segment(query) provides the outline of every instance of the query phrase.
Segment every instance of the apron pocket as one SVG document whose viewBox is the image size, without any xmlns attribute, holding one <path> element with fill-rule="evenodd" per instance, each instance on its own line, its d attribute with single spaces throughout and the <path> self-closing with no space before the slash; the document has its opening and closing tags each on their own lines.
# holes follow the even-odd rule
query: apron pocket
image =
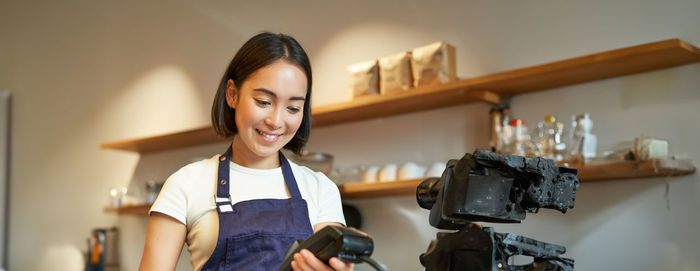
<svg viewBox="0 0 700 271">
<path fill-rule="evenodd" d="M 227 238 L 226 246 L 226 265 L 227 269 L 236 270 L 275 270 L 279 268 L 283 261 L 287 251 L 294 241 L 298 240 L 298 236 L 294 236 L 278 234 L 254 233 L 245 235 Z"/>
</svg>

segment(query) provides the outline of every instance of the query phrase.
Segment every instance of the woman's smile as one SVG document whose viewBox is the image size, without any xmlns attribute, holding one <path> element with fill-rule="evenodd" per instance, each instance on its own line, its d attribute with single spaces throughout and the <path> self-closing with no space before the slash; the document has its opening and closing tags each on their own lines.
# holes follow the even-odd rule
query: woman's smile
<svg viewBox="0 0 700 271">
<path fill-rule="evenodd" d="M 256 129 L 256 132 L 260 135 L 261 135 L 264 140 L 268 142 L 273 143 L 277 141 L 280 137 L 283 134 L 279 134 L 264 132 L 258 129 Z"/>
</svg>

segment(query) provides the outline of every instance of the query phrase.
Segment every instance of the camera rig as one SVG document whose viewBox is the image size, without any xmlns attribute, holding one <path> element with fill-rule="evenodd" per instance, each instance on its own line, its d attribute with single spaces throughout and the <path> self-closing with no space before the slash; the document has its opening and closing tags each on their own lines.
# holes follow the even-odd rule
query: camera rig
<svg viewBox="0 0 700 271">
<path fill-rule="evenodd" d="M 419 185 L 416 193 L 418 204 L 423 208 L 430 210 L 429 224 L 439 229 L 458 230 L 454 232 L 442 232 L 437 234 L 437 239 L 432 241 L 427 251 L 420 256 L 421 263 L 428 271 L 457 270 L 552 270 L 564 271 L 573 270 L 574 261 L 560 256 L 566 251 L 565 247 L 542 242 L 519 235 L 498 233 L 491 228 L 482 226 L 473 222 L 518 223 L 526 218 L 526 212 L 535 213 L 541 208 L 554 209 L 564 213 L 570 208 L 574 208 L 575 194 L 579 187 L 576 169 L 557 166 L 552 160 L 543 158 L 533 158 L 511 155 L 498 154 L 482 150 L 477 150 L 472 154 L 467 153 L 461 159 L 448 161 L 446 169 L 440 178 L 428 178 Z M 525 265 L 508 265 L 508 260 L 515 255 L 533 256 L 533 262 Z"/>
</svg>

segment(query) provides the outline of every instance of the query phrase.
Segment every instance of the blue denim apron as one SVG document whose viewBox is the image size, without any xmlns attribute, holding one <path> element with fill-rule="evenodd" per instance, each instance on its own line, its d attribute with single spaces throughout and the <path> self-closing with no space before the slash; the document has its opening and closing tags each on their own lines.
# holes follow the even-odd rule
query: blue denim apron
<svg viewBox="0 0 700 271">
<path fill-rule="evenodd" d="M 295 179 L 288 161 L 280 152 L 279 157 L 285 182 L 292 198 L 286 199 L 259 199 L 243 201 L 232 205 L 229 193 L 229 164 L 231 157 L 231 146 L 220 158 L 218 170 L 217 191 L 215 197 L 219 222 L 219 230 L 216 248 L 201 270 L 278 270 L 284 259 L 286 252 L 295 240 L 308 238 L 314 232 L 310 223 L 306 201 L 301 196 Z"/>
</svg>

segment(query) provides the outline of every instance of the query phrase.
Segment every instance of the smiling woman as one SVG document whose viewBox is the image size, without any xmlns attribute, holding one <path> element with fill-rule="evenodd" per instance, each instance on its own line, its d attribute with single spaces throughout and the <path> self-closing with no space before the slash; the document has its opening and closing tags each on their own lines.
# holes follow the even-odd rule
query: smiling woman
<svg viewBox="0 0 700 271">
<path fill-rule="evenodd" d="M 326 225 L 345 224 L 338 187 L 323 174 L 288 161 L 280 151 L 283 147 L 298 154 L 309 139 L 311 124 L 310 100 L 311 90 L 311 69 L 307 55 L 296 40 L 283 34 L 262 33 L 253 37 L 240 48 L 229 65 L 219 85 L 212 109 L 212 121 L 215 131 L 221 136 L 232 137 L 231 146 L 222 154 L 185 166 L 169 177 L 150 211 L 149 225 L 140 270 L 173 270 L 185 241 L 191 255 L 190 260 L 194 270 L 276 270 L 281 265 L 287 250 L 294 241 L 306 238 Z M 334 258 L 326 265 L 306 250 L 294 255 L 292 266 L 295 270 L 352 270 L 354 266 Z"/>
<path fill-rule="evenodd" d="M 227 80 L 226 97 L 228 106 L 236 111 L 235 120 L 238 133 L 233 142 L 233 152 L 240 154 L 234 156 L 234 162 L 247 167 L 262 168 L 273 168 L 278 166 L 277 157 L 273 155 L 293 139 L 303 119 L 303 112 L 307 90 L 307 85 L 304 72 L 297 66 L 284 60 L 279 60 L 260 69 L 251 75 L 242 85 L 240 89 L 236 88 L 233 80 Z"/>
</svg>

